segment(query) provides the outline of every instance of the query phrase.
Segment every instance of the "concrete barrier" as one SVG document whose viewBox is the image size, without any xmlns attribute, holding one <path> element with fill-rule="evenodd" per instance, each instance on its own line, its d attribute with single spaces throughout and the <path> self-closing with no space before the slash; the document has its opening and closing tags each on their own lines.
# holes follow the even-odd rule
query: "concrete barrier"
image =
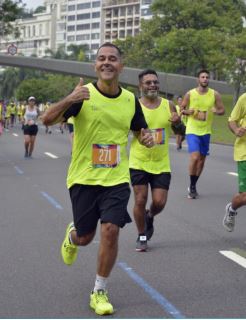
<svg viewBox="0 0 246 320">
<path fill-rule="evenodd" d="M 13 56 L 0 54 L 0 65 L 5 66 L 32 68 L 52 72 L 66 74 L 81 77 L 88 77 L 92 79 L 96 79 L 93 63 L 80 62 L 64 60 L 40 58 L 16 56 Z M 190 89 L 197 86 L 197 78 L 193 77 L 176 74 L 171 74 L 162 72 L 158 72 L 160 83 L 160 92 L 170 95 L 182 95 Z M 136 87 L 138 86 L 138 74 L 142 71 L 141 69 L 129 68 L 125 67 L 123 72 L 120 77 L 120 82 L 125 85 Z M 233 94 L 234 90 L 233 86 L 221 81 L 210 80 L 210 87 L 218 91 L 222 94 Z"/>
</svg>

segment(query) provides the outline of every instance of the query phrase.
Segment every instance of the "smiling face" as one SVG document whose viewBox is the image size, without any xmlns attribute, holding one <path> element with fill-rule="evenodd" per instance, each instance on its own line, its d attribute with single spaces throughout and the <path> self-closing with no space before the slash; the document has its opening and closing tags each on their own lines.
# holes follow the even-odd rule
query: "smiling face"
<svg viewBox="0 0 246 320">
<path fill-rule="evenodd" d="M 109 82 L 110 83 L 114 81 L 118 81 L 119 74 L 121 73 L 123 66 L 121 59 L 120 53 L 118 51 L 115 47 L 108 46 L 104 46 L 99 49 L 96 59 L 95 64 L 95 70 L 98 77 L 99 81 L 105 82 Z"/>
<path fill-rule="evenodd" d="M 145 74 L 140 82 L 139 86 L 141 94 L 141 95 L 150 99 L 155 99 L 158 97 L 159 91 L 159 82 L 158 77 L 154 74 Z"/>
</svg>

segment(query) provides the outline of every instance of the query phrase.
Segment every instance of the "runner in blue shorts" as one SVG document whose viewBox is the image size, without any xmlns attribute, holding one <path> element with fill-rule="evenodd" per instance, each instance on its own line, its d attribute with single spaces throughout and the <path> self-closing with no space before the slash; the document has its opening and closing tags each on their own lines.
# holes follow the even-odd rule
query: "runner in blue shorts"
<svg viewBox="0 0 246 320">
<path fill-rule="evenodd" d="M 188 188 L 188 198 L 193 199 L 199 198 L 197 193 L 196 184 L 203 170 L 206 157 L 209 153 L 209 147 L 212 124 L 214 114 L 219 115 L 224 115 L 224 106 L 220 94 L 207 86 L 209 86 L 209 72 L 204 69 L 199 71 L 198 76 L 198 87 L 188 91 L 185 95 L 181 105 L 181 114 L 187 115 L 186 136 L 190 158 L 189 166 L 190 184 Z"/>
</svg>

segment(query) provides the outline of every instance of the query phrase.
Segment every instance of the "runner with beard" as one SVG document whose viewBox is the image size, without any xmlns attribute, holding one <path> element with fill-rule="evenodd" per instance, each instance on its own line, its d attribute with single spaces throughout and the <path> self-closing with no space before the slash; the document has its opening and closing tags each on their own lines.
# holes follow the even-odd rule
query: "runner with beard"
<svg viewBox="0 0 246 320">
<path fill-rule="evenodd" d="M 196 184 L 202 173 L 207 155 L 209 155 L 209 150 L 210 138 L 212 130 L 212 123 L 214 114 L 221 116 L 225 113 L 225 111 L 221 96 L 218 92 L 210 88 L 209 87 L 209 71 L 203 69 L 198 72 L 198 87 L 187 92 L 184 97 L 181 106 L 181 114 L 187 115 L 186 134 L 186 139 L 188 146 L 188 150 L 190 154 L 189 168 L 190 182 L 188 189 L 188 199 L 195 199 L 199 197 L 196 187 Z"/>
<path fill-rule="evenodd" d="M 133 138 L 130 148 L 130 168 L 131 182 L 133 187 L 135 199 L 134 208 L 134 217 L 137 228 L 138 234 L 136 245 L 136 251 L 146 251 L 148 247 L 146 242 L 152 237 L 154 230 L 153 221 L 155 216 L 163 210 L 166 204 L 171 177 L 171 172 L 169 154 L 169 137 L 172 123 L 179 123 L 180 119 L 176 111 L 175 105 L 170 101 L 159 96 L 159 80 L 156 71 L 148 69 L 139 74 L 139 86 L 141 97 L 140 102 L 148 127 L 151 131 L 154 139 L 155 144 L 153 148 L 149 149 L 141 145 L 136 137 Z M 149 184 L 151 189 L 152 199 L 150 207 L 146 210 Z"/>
</svg>

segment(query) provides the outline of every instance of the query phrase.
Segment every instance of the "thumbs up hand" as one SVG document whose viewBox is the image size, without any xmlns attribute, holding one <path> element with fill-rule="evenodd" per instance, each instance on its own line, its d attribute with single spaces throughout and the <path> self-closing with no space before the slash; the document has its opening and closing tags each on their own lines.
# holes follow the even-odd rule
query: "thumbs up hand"
<svg viewBox="0 0 246 320">
<path fill-rule="evenodd" d="M 81 77 L 78 84 L 77 85 L 73 91 L 70 95 L 70 97 L 73 103 L 80 102 L 84 100 L 88 100 L 90 97 L 89 89 L 88 88 L 84 86 L 84 81 L 82 77 Z"/>
</svg>

